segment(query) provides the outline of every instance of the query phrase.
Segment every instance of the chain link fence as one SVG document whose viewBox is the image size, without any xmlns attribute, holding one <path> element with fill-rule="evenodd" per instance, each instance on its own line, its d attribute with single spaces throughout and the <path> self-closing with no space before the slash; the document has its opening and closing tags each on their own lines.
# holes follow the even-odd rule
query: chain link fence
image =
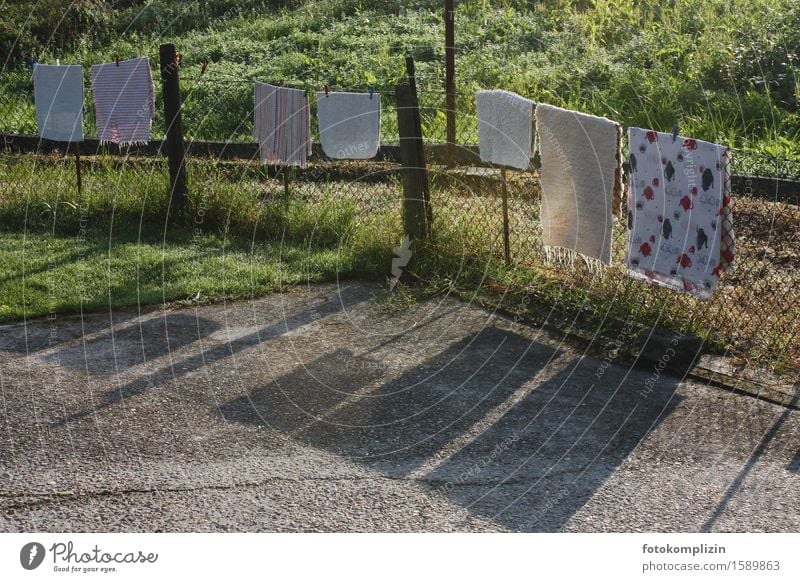
<svg viewBox="0 0 800 582">
<path fill-rule="evenodd" d="M 437 257 L 425 276 L 474 286 L 488 283 L 503 290 L 515 290 L 563 317 L 563 326 L 572 327 L 578 322 L 609 335 L 631 320 L 640 328 L 657 325 L 702 335 L 713 350 L 733 356 L 743 366 L 760 366 L 800 379 L 800 304 L 795 297 L 800 284 L 800 211 L 796 192 L 788 195 L 779 180 L 800 182 L 800 162 L 739 151 L 732 152 L 733 190 L 736 258 L 733 269 L 725 272 L 712 299 L 706 302 L 628 277 L 624 264 L 626 229 L 621 221 L 615 227 L 613 264 L 599 277 L 577 262 L 571 270 L 547 264 L 541 242 L 538 172 L 508 171 L 504 182 L 500 170 L 480 163 L 477 154 L 477 122 L 473 95 L 457 95 L 457 164 L 447 165 L 445 92 L 422 89 L 419 96 L 422 127 L 428 149 L 434 221 L 432 247 Z M 218 223 L 226 228 L 251 229 L 244 210 L 225 206 L 225 195 L 233 190 L 264 205 L 285 206 L 288 200 L 312 205 L 349 204 L 361 223 L 381 224 L 388 245 L 397 244 L 401 236 L 402 180 L 398 157 L 384 154 L 371 161 L 328 160 L 317 147 L 307 169 L 260 167 L 252 139 L 253 97 L 251 81 L 232 78 L 216 78 L 210 72 L 203 76 L 187 74 L 182 81 L 183 113 L 194 209 L 217 196 Z M 83 164 L 84 197 L 97 212 L 111 213 L 121 205 L 140 206 L 142 220 L 162 220 L 169 201 L 166 196 L 146 198 L 145 192 L 168 192 L 167 166 L 157 150 L 110 152 L 110 146 L 87 152 Z M 38 147 L 24 155 L 2 148 L 0 188 L 3 221 L 51 219 L 55 207 L 77 188 L 72 152 Z M 31 75 L 11 75 L 0 94 L 0 134 L 36 134 Z M 382 108 L 381 139 L 384 153 L 399 141 L 393 87 L 378 87 Z M 253 146 L 234 156 L 198 156 L 203 140 Z M 96 135 L 91 94 L 87 76 L 85 135 Z M 164 119 L 160 109 L 152 127 L 155 140 L 164 137 Z M 34 198 L 38 205 L 33 213 L 8 201 Z M 766 182 L 747 181 L 758 176 L 773 179 Z M 508 257 L 506 261 L 504 235 L 508 232 Z M 508 199 L 504 220 L 503 191 Z M 318 142 L 318 129 L 314 120 L 313 135 Z M 312 94 L 312 120 L 316 118 Z"/>
<path fill-rule="evenodd" d="M 704 301 L 629 277 L 624 262 L 627 239 L 626 221 L 615 221 L 612 265 L 599 277 L 579 261 L 570 269 L 547 262 L 542 241 L 538 171 L 506 171 L 507 221 L 504 225 L 503 196 L 504 185 L 501 170 L 481 164 L 451 168 L 435 165 L 430 174 L 436 186 L 432 201 L 438 222 L 434 233 L 447 233 L 441 253 L 467 253 L 470 258 L 459 263 L 459 268 L 469 261 L 496 266 L 475 275 L 480 278 L 491 272 L 502 290 L 522 293 L 525 305 L 538 304 L 551 309 L 550 315 L 561 326 L 575 328 L 583 324 L 591 335 L 614 337 L 623 329 L 630 331 L 626 340 L 634 346 L 637 332 L 654 325 L 701 335 L 712 352 L 732 356 L 733 373 L 749 368 L 765 368 L 796 381 L 800 376 L 800 304 L 795 297 L 800 278 L 800 162 L 737 150 L 731 151 L 732 200 L 736 253 L 733 267 L 724 272 L 711 301 Z M 459 147 L 475 151 L 478 127 L 471 98 L 459 95 L 458 130 Z M 445 122 L 441 104 L 424 114 L 433 143 L 441 143 Z M 508 230 L 509 262 L 505 262 L 504 229 Z M 427 95 L 420 104 L 437 102 Z"/>
</svg>

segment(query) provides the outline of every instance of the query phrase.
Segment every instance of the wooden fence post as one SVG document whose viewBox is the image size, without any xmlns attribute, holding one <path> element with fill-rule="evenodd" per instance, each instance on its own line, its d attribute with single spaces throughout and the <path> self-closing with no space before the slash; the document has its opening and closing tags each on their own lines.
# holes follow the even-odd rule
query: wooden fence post
<svg viewBox="0 0 800 582">
<path fill-rule="evenodd" d="M 430 203 L 430 189 L 427 170 L 427 160 L 425 151 L 421 121 L 421 116 L 415 72 L 415 65 L 413 57 L 409 55 L 406 59 L 407 80 L 411 90 L 410 95 L 410 103 L 414 126 L 413 129 L 413 141 L 416 146 L 416 167 L 420 169 L 419 180 L 421 183 L 421 193 L 424 206 L 425 216 L 427 222 L 425 234 L 428 235 L 433 220 L 432 215 L 432 207 Z"/>
<path fill-rule="evenodd" d="M 187 209 L 187 183 L 185 163 L 185 148 L 182 123 L 179 72 L 179 67 L 175 45 L 170 43 L 160 45 L 160 68 L 163 91 L 164 111 L 166 130 L 165 146 L 167 151 L 170 179 L 171 200 L 170 205 L 172 209 L 171 216 L 173 220 L 177 218 Z"/>
<path fill-rule="evenodd" d="M 428 201 L 428 179 L 419 124 L 419 112 L 414 89 L 410 83 L 404 83 L 396 86 L 397 109 L 404 196 L 403 213 L 404 229 L 410 240 L 421 240 L 428 237 L 430 211 Z"/>
</svg>

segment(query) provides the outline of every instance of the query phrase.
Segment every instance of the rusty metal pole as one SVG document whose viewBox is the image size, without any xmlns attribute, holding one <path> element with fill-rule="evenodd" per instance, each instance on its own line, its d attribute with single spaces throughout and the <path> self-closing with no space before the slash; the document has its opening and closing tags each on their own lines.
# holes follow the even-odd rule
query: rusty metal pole
<svg viewBox="0 0 800 582">
<path fill-rule="evenodd" d="M 503 228 L 504 254 L 505 263 L 507 267 L 511 267 L 510 246 L 510 232 L 508 208 L 508 199 L 507 182 L 506 169 L 501 166 L 502 196 Z"/>
<path fill-rule="evenodd" d="M 445 81 L 446 103 L 446 121 L 447 159 L 448 165 L 453 166 L 455 162 L 456 120 L 455 63 L 454 14 L 454 0 L 444 0 L 445 47 Z"/>
<path fill-rule="evenodd" d="M 81 163 L 80 142 L 76 141 L 74 145 L 74 149 L 76 169 L 77 190 L 80 197 L 82 194 L 82 172 Z"/>
</svg>

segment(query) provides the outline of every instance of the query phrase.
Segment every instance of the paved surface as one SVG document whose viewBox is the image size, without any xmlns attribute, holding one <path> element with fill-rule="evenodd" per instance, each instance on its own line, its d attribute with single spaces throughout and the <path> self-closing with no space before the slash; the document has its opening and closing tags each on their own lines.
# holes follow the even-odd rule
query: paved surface
<svg viewBox="0 0 800 582">
<path fill-rule="evenodd" d="M 447 299 L 408 306 L 387 304 L 377 286 L 349 283 L 299 289 L 253 301 L 178 311 L 122 312 L 0 326 L 0 530 L 143 531 L 701 531 L 800 531 L 800 413 L 714 388 L 583 356 L 551 334 L 522 326 L 470 305 Z"/>
</svg>

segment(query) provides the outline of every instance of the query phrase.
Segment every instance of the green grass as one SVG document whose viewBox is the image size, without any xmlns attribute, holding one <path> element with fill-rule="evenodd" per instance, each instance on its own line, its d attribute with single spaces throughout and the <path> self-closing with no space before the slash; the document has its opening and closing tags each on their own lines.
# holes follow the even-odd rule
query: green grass
<svg viewBox="0 0 800 582">
<path fill-rule="evenodd" d="M 191 188 L 187 213 L 177 226 L 164 224 L 169 203 L 164 164 L 149 161 L 139 164 L 110 159 L 87 160 L 84 170 L 84 190 L 79 196 L 69 158 L 0 157 L 0 234 L 0 319 L 6 320 L 47 315 L 51 311 L 64 313 L 140 304 L 157 304 L 186 301 L 200 293 L 201 302 L 260 295 L 293 283 L 351 277 L 388 279 L 393 247 L 399 239 L 399 213 L 395 206 L 367 213 L 360 211 L 361 191 L 352 186 L 295 183 L 288 200 L 284 199 L 281 181 L 268 177 L 258 165 L 194 163 L 189 166 Z"/>
<path fill-rule="evenodd" d="M 347 252 L 299 246 L 224 240 L 214 235 L 195 236 L 189 229 L 171 232 L 170 241 L 165 243 L 158 232 L 140 233 L 133 228 L 113 233 L 92 231 L 80 242 L 73 236 L 34 233 L 0 232 L 0 298 L 0 320 L 45 316 L 50 313 L 70 313 L 95 311 L 115 307 L 186 302 L 199 295 L 200 302 L 204 303 L 227 298 L 240 298 L 261 295 L 297 282 L 329 280 L 338 273 L 346 275 L 353 269 L 352 256 Z"/>
<path fill-rule="evenodd" d="M 423 289 L 433 292 L 455 292 L 466 299 L 526 314 L 527 318 L 585 337 L 614 338 L 625 329 L 626 346 L 633 347 L 638 331 L 653 325 L 698 335 L 706 341 L 706 350 L 737 356 L 750 365 L 796 376 L 800 373 L 800 306 L 790 299 L 800 282 L 795 238 L 800 211 L 796 206 L 740 196 L 734 202 L 737 221 L 736 268 L 725 273 L 711 300 L 703 303 L 687 295 L 631 278 L 623 265 L 626 242 L 625 223 L 617 223 L 612 263 L 600 277 L 592 274 L 579 259 L 573 267 L 550 266 L 544 259 L 539 220 L 539 201 L 527 185 L 510 187 L 508 200 L 512 265 L 504 265 L 501 208 L 498 192 L 489 185 L 466 190 L 434 180 L 431 198 L 434 202 L 434 240 L 426 252 L 416 253 L 412 271 L 423 281 Z"/>
<path fill-rule="evenodd" d="M 84 168 L 84 190 L 79 196 L 70 157 L 0 156 L 0 318 L 6 320 L 141 304 L 187 303 L 199 293 L 201 303 L 260 295 L 294 283 L 358 277 L 386 282 L 390 276 L 393 249 L 401 239 L 401 188 L 396 174 L 383 175 L 377 182 L 345 178 L 342 164 L 310 167 L 311 181 L 298 174 L 292 182 L 289 198 L 284 198 L 283 183 L 255 163 L 190 162 L 190 190 L 187 212 L 178 226 L 164 224 L 169 204 L 164 161 L 88 158 Z M 425 293 L 455 290 L 471 300 L 498 302 L 514 310 L 522 301 L 537 320 L 584 335 L 598 333 L 613 337 L 630 320 L 630 334 L 644 326 L 657 325 L 699 334 L 717 351 L 729 350 L 773 369 L 797 372 L 800 314 L 795 302 L 775 300 L 790 297 L 799 283 L 796 251 L 791 245 L 799 216 L 794 206 L 737 196 L 737 269 L 730 273 L 709 303 L 629 278 L 624 267 L 624 225 L 619 225 L 613 263 L 602 277 L 595 277 L 578 262 L 573 269 L 554 268 L 543 261 L 537 192 L 525 176 L 512 176 L 509 183 L 512 267 L 504 265 L 499 184 L 485 180 L 476 184 L 432 172 L 433 239 L 428 245 L 412 247 L 413 261 L 405 270 L 422 281 Z M 400 308 L 413 298 L 402 289 L 387 301 L 387 308 Z M 365 178 L 363 165 L 353 178 Z M 382 166 L 372 162 L 370 172 Z"/>
</svg>

